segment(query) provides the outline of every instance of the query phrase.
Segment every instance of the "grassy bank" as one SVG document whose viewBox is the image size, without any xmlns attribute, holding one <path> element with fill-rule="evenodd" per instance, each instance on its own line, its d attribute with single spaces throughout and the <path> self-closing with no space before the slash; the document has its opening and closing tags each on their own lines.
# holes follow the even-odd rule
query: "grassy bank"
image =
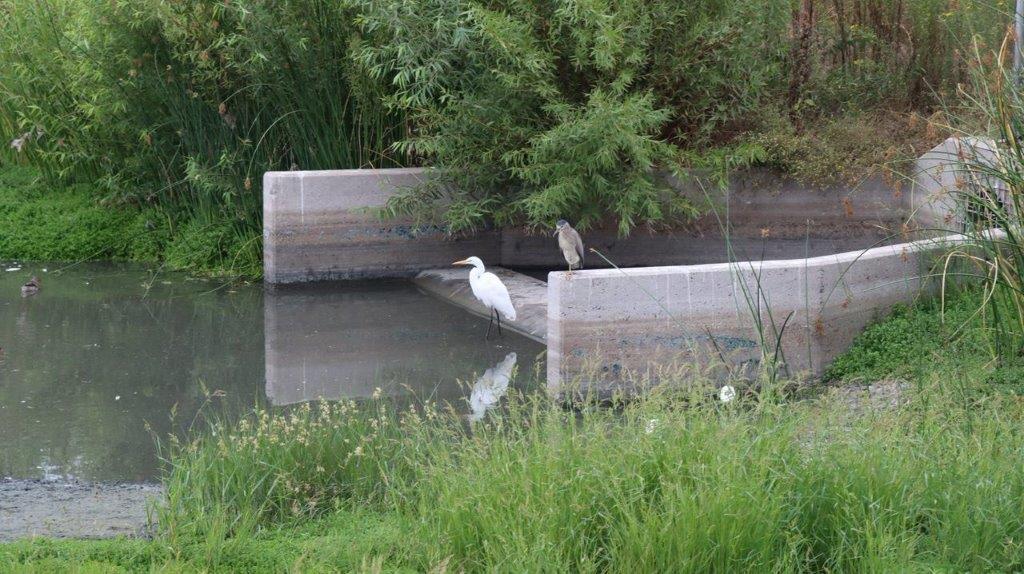
<svg viewBox="0 0 1024 574">
<path fill-rule="evenodd" d="M 174 218 L 157 206 L 111 205 L 100 202 L 95 188 L 87 184 L 53 184 L 42 178 L 38 170 L 28 166 L 0 166 L 0 259 L 74 262 L 99 259 L 162 262 L 167 269 L 186 270 L 194 273 L 253 278 L 261 277 L 260 245 L 257 237 L 240 236 L 231 226 L 223 224 L 202 225 L 194 221 L 175 226 Z"/>
<path fill-rule="evenodd" d="M 1020 505 L 1024 491 L 1024 405 L 1011 394 L 986 392 L 991 383 L 976 371 L 949 369 L 950 362 L 918 371 L 898 408 L 852 411 L 841 394 L 794 402 L 750 394 L 724 405 L 702 392 L 651 395 L 618 409 L 588 409 L 572 414 L 541 400 L 514 396 L 507 412 L 468 429 L 464 420 L 436 406 L 395 412 L 387 405 L 319 404 L 280 413 L 259 412 L 234 424 L 214 426 L 192 441 L 171 446 L 167 504 L 157 514 L 159 527 L 154 541 L 24 541 L 0 546 L 0 561 L 22 571 L 69 570 L 84 564 L 96 571 L 517 571 L 591 572 L 870 571 L 1014 571 L 1024 567 L 1024 520 Z M 927 324 L 925 309 L 904 312 L 912 324 Z M 866 336 L 853 354 L 864 351 Z"/>
</svg>

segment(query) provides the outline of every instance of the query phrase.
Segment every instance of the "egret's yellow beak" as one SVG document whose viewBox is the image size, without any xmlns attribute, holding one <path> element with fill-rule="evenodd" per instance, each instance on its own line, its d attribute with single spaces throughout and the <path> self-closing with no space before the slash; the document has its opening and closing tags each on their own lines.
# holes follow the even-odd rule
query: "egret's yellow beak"
<svg viewBox="0 0 1024 574">
<path fill-rule="evenodd" d="M 457 261 L 452 263 L 452 265 L 469 265 L 470 263 L 467 258 L 463 260 Z"/>
</svg>

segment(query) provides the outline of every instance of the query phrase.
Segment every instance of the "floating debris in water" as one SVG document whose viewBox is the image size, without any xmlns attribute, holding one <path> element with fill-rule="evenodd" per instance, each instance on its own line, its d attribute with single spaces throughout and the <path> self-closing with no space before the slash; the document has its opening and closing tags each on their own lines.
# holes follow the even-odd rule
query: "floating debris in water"
<svg viewBox="0 0 1024 574">
<path fill-rule="evenodd" d="M 114 398 L 115 401 L 119 401 L 121 397 L 120 395 L 116 395 Z"/>
<path fill-rule="evenodd" d="M 6 268 L 5 271 L 9 272 L 20 271 L 21 269 L 21 267 L 8 267 L 10 268 Z"/>
</svg>

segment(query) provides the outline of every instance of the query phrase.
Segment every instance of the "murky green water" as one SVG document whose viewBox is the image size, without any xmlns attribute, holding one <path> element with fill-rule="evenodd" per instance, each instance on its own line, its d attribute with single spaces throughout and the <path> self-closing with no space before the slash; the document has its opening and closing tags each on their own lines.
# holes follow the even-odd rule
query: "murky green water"
<svg viewBox="0 0 1024 574">
<path fill-rule="evenodd" d="M 193 279 L 136 266 L 109 264 L 80 265 L 55 273 L 60 265 L 0 263 L 0 454 L 0 477 L 37 478 L 73 477 L 88 480 L 151 480 L 160 473 L 154 436 L 185 432 L 201 411 L 244 410 L 261 403 L 285 405 L 308 400 L 369 397 L 377 386 L 391 396 L 443 399 L 476 416 L 499 402 L 514 364 L 513 386 L 528 386 L 543 346 L 507 331 L 501 340 L 484 341 L 487 322 L 418 291 L 413 285 L 402 282 L 331 284 L 264 291 L 262 285 L 239 286 Z M 33 297 L 22 298 L 19 287 L 35 273 L 43 286 Z"/>
</svg>

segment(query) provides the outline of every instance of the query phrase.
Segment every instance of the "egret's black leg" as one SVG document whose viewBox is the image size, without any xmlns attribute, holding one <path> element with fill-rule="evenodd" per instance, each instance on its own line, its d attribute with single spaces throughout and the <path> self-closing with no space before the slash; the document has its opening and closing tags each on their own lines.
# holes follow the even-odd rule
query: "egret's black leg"
<svg viewBox="0 0 1024 574">
<path fill-rule="evenodd" d="M 494 318 L 494 310 L 490 308 L 489 313 L 489 322 L 487 331 L 485 336 L 485 340 L 489 340 L 489 337 Z"/>
<path fill-rule="evenodd" d="M 495 315 L 497 318 L 498 334 L 500 338 L 502 335 L 501 322 L 500 315 L 496 309 L 495 311 Z"/>
</svg>

